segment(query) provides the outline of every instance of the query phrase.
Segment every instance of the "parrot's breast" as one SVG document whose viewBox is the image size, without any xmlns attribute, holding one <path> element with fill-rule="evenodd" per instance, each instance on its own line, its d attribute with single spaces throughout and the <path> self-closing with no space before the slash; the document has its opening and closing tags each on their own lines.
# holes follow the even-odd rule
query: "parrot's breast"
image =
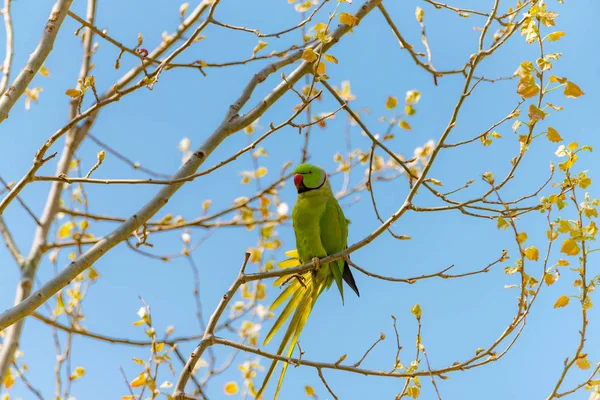
<svg viewBox="0 0 600 400">
<path fill-rule="evenodd" d="M 296 244 L 299 256 L 303 263 L 309 262 L 315 257 L 325 257 L 327 254 L 321 241 L 320 226 L 320 221 L 325 210 L 325 206 L 327 198 L 324 196 L 299 196 L 298 200 L 294 208 L 292 215 L 292 219 L 296 240 Z"/>
</svg>

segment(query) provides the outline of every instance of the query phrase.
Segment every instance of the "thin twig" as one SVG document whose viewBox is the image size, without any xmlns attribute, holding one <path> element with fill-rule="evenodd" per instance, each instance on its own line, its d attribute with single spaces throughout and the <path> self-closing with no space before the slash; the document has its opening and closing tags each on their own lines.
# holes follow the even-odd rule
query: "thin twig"
<svg viewBox="0 0 600 400">
<path fill-rule="evenodd" d="M 32 392 L 34 396 L 38 398 L 40 400 L 44 400 L 44 398 L 41 394 L 41 392 L 34 387 L 33 386 L 25 376 L 16 362 L 13 362 L 12 364 L 18 376 L 29 390 L 30 391 Z"/>
<path fill-rule="evenodd" d="M 279 38 L 283 35 L 298 29 L 304 27 L 329 0 L 323 0 L 312 12 L 308 17 L 301 22 L 295 26 L 275 33 L 265 34 L 261 33 L 258 29 L 253 29 L 242 27 L 235 26 L 219 22 L 212 18 L 210 22 L 214 24 L 225 28 L 252 33 L 261 38 L 271 37 L 275 37 Z"/>
<path fill-rule="evenodd" d="M 338 400 L 338 398 L 333 391 L 326 381 L 322 372 L 322 370 L 321 368 L 317 368 L 317 371 L 320 378 L 323 383 L 329 392 L 335 400 Z"/>
</svg>

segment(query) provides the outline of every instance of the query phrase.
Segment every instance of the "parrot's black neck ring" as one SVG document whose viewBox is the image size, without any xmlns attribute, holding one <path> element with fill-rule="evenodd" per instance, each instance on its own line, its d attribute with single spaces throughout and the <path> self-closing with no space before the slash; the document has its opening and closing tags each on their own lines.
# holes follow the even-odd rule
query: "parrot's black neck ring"
<svg viewBox="0 0 600 400">
<path fill-rule="evenodd" d="M 317 187 L 313 188 L 309 188 L 304 185 L 303 180 L 297 188 L 297 193 L 300 194 L 314 190 L 319 189 L 324 185 L 327 180 L 327 175 L 325 175 L 325 178 L 321 184 Z"/>
</svg>

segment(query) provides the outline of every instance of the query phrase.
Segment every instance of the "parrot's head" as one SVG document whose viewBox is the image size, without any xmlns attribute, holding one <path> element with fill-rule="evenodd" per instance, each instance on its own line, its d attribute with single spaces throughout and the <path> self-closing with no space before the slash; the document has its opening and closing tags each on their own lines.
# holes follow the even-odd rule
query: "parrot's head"
<svg viewBox="0 0 600 400">
<path fill-rule="evenodd" d="M 294 183 L 299 194 L 322 187 L 325 183 L 327 179 L 326 171 L 321 167 L 314 165 L 305 163 L 297 166 L 294 170 Z"/>
</svg>

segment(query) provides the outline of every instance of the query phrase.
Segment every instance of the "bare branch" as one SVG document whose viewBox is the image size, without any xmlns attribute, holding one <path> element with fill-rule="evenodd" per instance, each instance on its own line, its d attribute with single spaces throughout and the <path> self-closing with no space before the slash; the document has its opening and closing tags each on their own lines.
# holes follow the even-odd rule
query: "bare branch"
<svg viewBox="0 0 600 400">
<path fill-rule="evenodd" d="M 54 181 L 65 182 L 70 184 L 75 183 L 102 184 L 144 184 L 169 185 L 193 181 L 197 178 L 208 174 L 234 161 L 241 155 L 255 148 L 260 143 L 272 134 L 288 125 L 293 125 L 292 121 L 313 101 L 319 96 L 313 96 L 307 103 L 302 105 L 292 116 L 282 123 L 276 126 L 271 125 L 271 129 L 262 135 L 249 145 L 243 148 L 233 155 L 210 168 L 200 172 L 193 174 L 189 176 L 176 179 L 159 180 L 153 179 L 92 179 L 87 177 L 83 178 L 72 177 L 74 178 L 61 176 L 57 177 L 47 176 L 35 176 L 32 180 L 39 181 Z"/>
<path fill-rule="evenodd" d="M 73 0 L 58 0 L 53 7 L 40 42 L 29 58 L 28 62 L 11 85 L 5 92 L 1 93 L 0 100 L 0 123 L 7 119 L 10 111 L 18 99 L 25 91 L 37 72 L 42 66 L 53 47 L 54 42 L 70 6 Z"/>
<path fill-rule="evenodd" d="M 122 161 L 129 165 L 134 169 L 142 171 L 151 176 L 159 178 L 169 178 L 168 174 L 157 173 L 142 166 L 126 157 L 121 153 L 109 146 L 104 142 L 100 141 L 100 140 L 90 133 L 85 136 L 90 139 L 104 150 L 113 155 Z"/>
<path fill-rule="evenodd" d="M 303 27 L 308 23 L 329 0 L 323 0 L 311 13 L 308 17 L 301 22 L 295 26 L 275 33 L 265 34 L 261 33 L 258 29 L 252 29 L 243 27 L 239 27 L 219 22 L 212 18 L 210 22 L 214 24 L 225 28 L 252 33 L 261 38 L 271 37 L 275 37 L 279 38 L 283 35 Z"/>
<path fill-rule="evenodd" d="M 3 75 L 0 81 L 0 95 L 4 93 L 7 87 L 9 81 L 12 64 L 12 60 L 14 53 L 14 42 L 12 21 L 11 8 L 11 4 L 12 0 L 4 0 L 4 7 L 3 12 L 4 18 L 4 22 L 6 34 L 6 52 L 4 61 L 2 67 Z"/>
<path fill-rule="evenodd" d="M 0 232 L 10 253 L 17 263 L 19 267 L 22 267 L 24 259 L 23 254 L 19 250 L 14 239 L 8 229 L 2 216 L 0 216 Z"/>
<path fill-rule="evenodd" d="M 152 341 L 144 341 L 120 338 L 90 332 L 82 328 L 73 327 L 69 327 L 59 323 L 52 319 L 46 317 L 41 314 L 34 312 L 31 316 L 41 321 L 66 333 L 70 333 L 113 344 L 119 344 L 142 347 L 152 346 Z M 195 341 L 201 338 L 201 335 L 187 336 L 189 337 L 171 338 L 165 337 L 161 339 L 157 339 L 158 342 L 162 342 L 171 346 L 175 345 L 177 343 L 184 342 Z"/>
<path fill-rule="evenodd" d="M 16 362 L 13 362 L 12 364 L 16 371 L 19 378 L 20 378 L 31 393 L 40 400 L 44 400 L 44 398 L 41 394 L 39 390 L 34 387 L 33 386 L 25 376 L 23 372 Z"/>
<path fill-rule="evenodd" d="M 328 391 L 332 396 L 335 400 L 338 400 L 338 398 L 328 384 L 325 379 L 321 368 L 317 368 L 318 375 Z"/>
<path fill-rule="evenodd" d="M 249 260 L 250 254 L 246 253 L 239 273 L 237 278 L 223 297 L 214 312 L 210 318 L 202 339 L 200 343 L 191 355 L 178 379 L 177 383 L 173 391 L 173 397 L 178 400 L 185 399 L 185 387 L 195 365 L 206 349 L 208 347 L 214 343 L 214 331 L 222 314 L 238 289 L 242 285 L 246 266 Z"/>
</svg>

